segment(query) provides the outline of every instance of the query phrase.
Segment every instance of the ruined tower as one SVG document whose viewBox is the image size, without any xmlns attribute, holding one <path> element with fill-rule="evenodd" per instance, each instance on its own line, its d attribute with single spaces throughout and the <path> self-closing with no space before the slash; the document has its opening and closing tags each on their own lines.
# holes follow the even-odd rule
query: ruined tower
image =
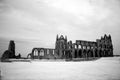
<svg viewBox="0 0 120 80">
<path fill-rule="evenodd" d="M 15 44 L 13 40 L 10 40 L 9 47 L 8 45 L 8 50 L 5 51 L 2 56 L 2 60 L 12 58 L 16 58 L 15 53 Z"/>
<path fill-rule="evenodd" d="M 109 56 L 113 56 L 113 47 L 111 37 L 111 35 L 107 36 L 105 33 L 104 37 L 101 37 L 101 39 L 97 40 L 97 44 L 98 52 L 99 56 L 101 57 L 105 56 L 103 57 Z"/>
<path fill-rule="evenodd" d="M 9 57 L 14 58 L 15 56 L 15 44 L 13 40 L 11 40 L 9 44 L 8 49 L 11 53 Z"/>
<path fill-rule="evenodd" d="M 60 58 L 64 58 L 65 54 L 65 50 L 67 49 L 67 36 L 64 37 L 62 34 L 60 37 L 57 35 L 56 40 L 55 46 L 56 52 L 59 57 Z"/>
</svg>

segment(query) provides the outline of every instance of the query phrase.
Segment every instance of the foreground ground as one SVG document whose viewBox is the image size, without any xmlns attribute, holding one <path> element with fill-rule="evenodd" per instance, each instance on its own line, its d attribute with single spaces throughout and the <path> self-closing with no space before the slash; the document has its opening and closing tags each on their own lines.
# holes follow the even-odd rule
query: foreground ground
<svg viewBox="0 0 120 80">
<path fill-rule="evenodd" d="M 37 60 L 38 61 L 24 62 L 14 62 L 10 63 L 4 62 L 0 62 L 1 78 L 3 80 L 120 80 L 120 57 L 108 57 L 106 58 L 102 58 L 94 61 L 90 61 L 74 62 L 68 62 L 60 61 L 56 62 L 52 61 L 51 62 L 42 60 L 43 61 Z"/>
</svg>

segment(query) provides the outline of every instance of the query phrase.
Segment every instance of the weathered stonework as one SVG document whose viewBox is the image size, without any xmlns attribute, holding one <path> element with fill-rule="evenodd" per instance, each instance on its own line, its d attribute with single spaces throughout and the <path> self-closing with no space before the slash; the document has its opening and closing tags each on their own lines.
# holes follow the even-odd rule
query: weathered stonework
<svg viewBox="0 0 120 80">
<path fill-rule="evenodd" d="M 8 47 L 8 50 L 7 50 L 3 53 L 2 58 L 3 59 L 15 58 L 15 44 L 13 40 L 11 40 Z"/>
<path fill-rule="evenodd" d="M 113 56 L 113 49 L 112 40 L 110 34 L 108 37 L 105 33 L 104 37 L 101 37 L 101 39 L 97 39 L 96 42 L 92 41 L 76 40 L 75 44 L 74 42 L 73 44 L 72 41 L 67 41 L 67 37 L 65 36 L 64 38 L 62 34 L 59 38 L 58 36 L 58 34 L 56 38 L 55 49 L 41 48 L 33 48 L 32 52 L 29 55 L 28 53 L 28 58 L 37 59 L 65 59 L 80 58 L 96 57 L 106 57 Z"/>
<path fill-rule="evenodd" d="M 13 40 L 11 40 L 8 47 L 8 51 L 7 49 L 3 54 L 1 58 L 2 60 L 6 59 L 15 58 L 21 58 L 21 57 L 20 53 L 18 56 L 15 56 L 15 44 Z"/>
</svg>

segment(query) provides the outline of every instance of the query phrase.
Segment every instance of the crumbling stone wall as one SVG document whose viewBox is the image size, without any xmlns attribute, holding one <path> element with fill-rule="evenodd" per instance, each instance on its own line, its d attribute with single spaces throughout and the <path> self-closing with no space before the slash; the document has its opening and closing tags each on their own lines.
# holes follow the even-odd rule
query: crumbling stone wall
<svg viewBox="0 0 120 80">
<path fill-rule="evenodd" d="M 1 58 L 2 60 L 12 58 L 21 58 L 21 57 L 20 53 L 18 56 L 15 56 L 15 44 L 13 40 L 10 40 L 8 48 L 8 50 L 6 50 L 3 54 Z"/>
</svg>

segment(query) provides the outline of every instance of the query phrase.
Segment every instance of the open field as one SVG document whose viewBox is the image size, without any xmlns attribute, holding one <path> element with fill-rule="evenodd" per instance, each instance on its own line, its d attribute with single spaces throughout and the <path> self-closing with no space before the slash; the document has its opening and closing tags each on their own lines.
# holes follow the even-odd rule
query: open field
<svg viewBox="0 0 120 80">
<path fill-rule="evenodd" d="M 1 78 L 3 80 L 91 80 L 120 80 L 120 57 L 105 57 L 107 58 L 102 58 L 94 61 L 90 61 L 72 62 L 59 61 L 37 60 L 33 60 L 30 62 L 9 62 L 11 63 L 5 62 L 0 62 Z"/>
</svg>

